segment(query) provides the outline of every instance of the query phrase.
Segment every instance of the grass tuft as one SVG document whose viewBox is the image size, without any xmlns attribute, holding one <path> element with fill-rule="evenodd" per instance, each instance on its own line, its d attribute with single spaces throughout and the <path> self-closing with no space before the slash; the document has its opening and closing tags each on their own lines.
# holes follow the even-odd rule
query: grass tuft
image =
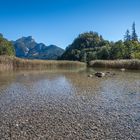
<svg viewBox="0 0 140 140">
<path fill-rule="evenodd" d="M 70 69 L 85 68 L 87 64 L 79 62 L 75 61 L 57 61 L 51 60 L 53 61 L 49 60 L 33 60 L 23 59 L 15 57 L 7 56 L 0 56 L 0 71 L 11 70 L 21 69 L 26 70 L 41 70 L 54 69 L 58 68 L 59 69 Z"/>
<path fill-rule="evenodd" d="M 89 67 L 97 67 L 112 68 L 120 68 L 131 69 L 140 70 L 140 60 L 134 59 L 130 60 L 98 60 L 92 61 L 89 63 Z"/>
</svg>

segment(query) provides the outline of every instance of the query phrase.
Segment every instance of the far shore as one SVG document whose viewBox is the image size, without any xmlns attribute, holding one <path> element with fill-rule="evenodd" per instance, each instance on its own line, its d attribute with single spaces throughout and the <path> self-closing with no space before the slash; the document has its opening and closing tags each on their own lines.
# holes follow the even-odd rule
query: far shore
<svg viewBox="0 0 140 140">
<path fill-rule="evenodd" d="M 57 69 L 77 69 L 86 68 L 86 63 L 84 63 L 76 61 L 65 61 L 49 60 L 32 60 L 19 58 L 12 56 L 0 56 L 0 71 L 6 71 L 19 69 L 22 70 L 40 70 Z"/>
<path fill-rule="evenodd" d="M 95 68 L 94 67 L 106 68 L 110 68 L 123 69 L 121 68 L 135 70 L 140 70 L 140 60 L 136 59 L 132 59 L 128 60 L 96 60 L 90 61 L 88 66 L 91 67 Z"/>
<path fill-rule="evenodd" d="M 0 71 L 6 71 L 19 69 L 22 70 L 40 70 L 57 69 L 79 69 L 88 67 L 97 68 L 108 68 L 123 69 L 140 70 L 140 60 L 136 59 L 126 60 L 94 60 L 89 62 L 87 66 L 86 63 L 81 62 L 77 61 L 71 61 L 63 60 L 65 61 L 55 60 L 32 60 L 19 58 L 12 56 L 0 56 Z"/>
</svg>

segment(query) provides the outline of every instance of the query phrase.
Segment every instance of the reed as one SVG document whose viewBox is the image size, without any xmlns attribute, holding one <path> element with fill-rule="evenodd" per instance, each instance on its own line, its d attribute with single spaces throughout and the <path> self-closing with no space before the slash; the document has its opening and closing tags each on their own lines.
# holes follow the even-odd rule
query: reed
<svg viewBox="0 0 140 140">
<path fill-rule="evenodd" d="M 54 69 L 58 68 L 59 69 L 70 69 L 85 68 L 87 64 L 79 62 L 75 61 L 59 61 L 55 60 L 57 61 L 52 60 L 54 61 L 48 60 L 33 60 L 23 59 L 15 57 L 7 56 L 0 56 L 0 71 L 9 70 L 21 69 L 28 70 L 41 70 L 50 69 Z"/>
<path fill-rule="evenodd" d="M 92 61 L 89 63 L 89 67 L 97 67 L 112 68 L 118 68 L 133 69 L 140 70 L 140 60 L 134 59 L 130 60 L 96 60 Z"/>
</svg>

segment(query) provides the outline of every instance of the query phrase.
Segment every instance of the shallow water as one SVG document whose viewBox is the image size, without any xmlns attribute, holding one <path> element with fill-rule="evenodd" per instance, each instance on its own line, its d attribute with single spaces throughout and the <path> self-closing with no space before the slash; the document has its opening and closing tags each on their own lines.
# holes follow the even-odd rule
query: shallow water
<svg viewBox="0 0 140 140">
<path fill-rule="evenodd" d="M 85 139 L 112 140 L 140 140 L 140 71 L 132 71 L 120 72 L 119 70 L 89 69 L 88 70 L 79 72 L 71 71 L 55 71 L 43 72 L 31 71 L 20 71 L 5 73 L 0 73 L 0 139 L 19 140 L 23 140 L 32 139 L 30 140 L 62 139 L 87 140 Z M 117 75 L 109 77 L 99 78 L 96 77 L 90 78 L 86 75 L 95 71 L 111 71 Z"/>
</svg>

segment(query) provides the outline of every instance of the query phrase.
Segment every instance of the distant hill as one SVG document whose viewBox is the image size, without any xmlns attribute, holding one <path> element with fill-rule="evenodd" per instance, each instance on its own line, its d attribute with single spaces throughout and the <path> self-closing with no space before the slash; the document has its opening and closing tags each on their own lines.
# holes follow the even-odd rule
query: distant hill
<svg viewBox="0 0 140 140">
<path fill-rule="evenodd" d="M 46 45 L 42 43 L 38 43 L 30 36 L 26 37 L 23 37 L 15 41 L 13 41 L 13 45 L 16 53 L 16 56 L 21 58 L 36 59 L 41 59 L 54 60 L 61 56 L 64 52 L 64 50 L 63 49 L 58 47 L 54 45 L 46 46 Z"/>
<path fill-rule="evenodd" d="M 140 42 L 135 31 L 135 27 L 133 24 L 132 35 L 130 35 L 128 29 L 125 35 L 124 40 L 120 40 L 116 42 L 113 42 L 106 40 L 100 35 L 96 32 L 88 32 L 80 34 L 77 38 L 75 38 L 73 42 L 67 47 L 65 52 L 63 54 L 59 59 L 62 60 L 69 60 L 86 62 L 88 63 L 93 60 L 107 60 L 126 59 L 140 59 Z"/>
</svg>

